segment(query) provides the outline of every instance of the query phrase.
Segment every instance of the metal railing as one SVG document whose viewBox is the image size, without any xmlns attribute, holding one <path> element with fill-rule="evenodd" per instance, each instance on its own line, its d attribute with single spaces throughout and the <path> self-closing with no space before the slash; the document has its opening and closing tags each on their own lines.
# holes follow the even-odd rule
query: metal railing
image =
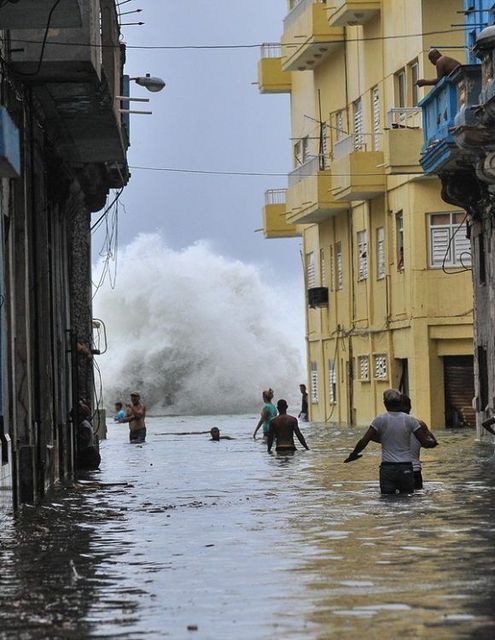
<svg viewBox="0 0 495 640">
<path fill-rule="evenodd" d="M 286 203 L 286 195 L 287 189 L 283 188 L 281 189 L 272 189 L 265 191 L 265 205 L 282 205 Z"/>
<path fill-rule="evenodd" d="M 393 108 L 388 111 L 387 116 L 387 126 L 389 129 L 402 128 L 406 128 L 417 129 L 422 127 L 422 109 L 419 107 L 402 107 L 398 108 Z"/>
<path fill-rule="evenodd" d="M 261 59 L 269 59 L 278 58 L 282 57 L 282 46 L 278 43 L 263 43 L 261 46 Z"/>
<path fill-rule="evenodd" d="M 288 176 L 288 183 L 289 187 L 294 186 L 306 178 L 313 176 L 317 176 L 320 170 L 320 156 L 315 156 L 303 164 L 299 166 L 291 172 Z"/>
</svg>

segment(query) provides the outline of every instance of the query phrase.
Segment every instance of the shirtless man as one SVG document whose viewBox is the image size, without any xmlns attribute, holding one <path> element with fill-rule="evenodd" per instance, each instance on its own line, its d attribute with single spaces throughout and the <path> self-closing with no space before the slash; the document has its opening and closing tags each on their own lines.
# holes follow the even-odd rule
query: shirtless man
<svg viewBox="0 0 495 640">
<path fill-rule="evenodd" d="M 428 80 L 426 79 L 419 79 L 416 83 L 418 87 L 429 86 L 434 86 L 445 76 L 447 76 L 458 67 L 462 64 L 456 59 L 441 54 L 441 52 L 436 49 L 431 49 L 428 55 L 428 57 L 431 63 L 436 66 L 437 74 L 437 78 Z"/>
<path fill-rule="evenodd" d="M 267 445 L 268 454 L 270 453 L 274 440 L 276 441 L 276 452 L 281 453 L 292 452 L 296 451 L 293 436 L 296 435 L 299 441 L 307 451 L 309 449 L 303 436 L 298 427 L 298 420 L 294 417 L 287 414 L 288 403 L 283 399 L 280 399 L 277 403 L 277 407 L 279 415 L 271 420 L 268 434 Z"/>
<path fill-rule="evenodd" d="M 122 420 L 122 422 L 128 422 L 130 431 L 129 438 L 131 443 L 141 443 L 145 442 L 146 434 L 145 418 L 146 412 L 146 407 L 141 401 L 139 392 L 133 392 L 130 394 L 131 404 L 127 406 L 126 416 Z"/>
</svg>

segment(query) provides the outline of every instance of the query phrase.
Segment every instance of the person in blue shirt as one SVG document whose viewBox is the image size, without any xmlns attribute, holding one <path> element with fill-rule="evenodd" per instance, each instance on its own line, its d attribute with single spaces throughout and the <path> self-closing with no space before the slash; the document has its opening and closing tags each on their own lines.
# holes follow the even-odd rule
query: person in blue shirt
<svg viewBox="0 0 495 640">
<path fill-rule="evenodd" d="M 125 409 L 123 408 L 123 404 L 120 402 L 116 402 L 114 406 L 115 408 L 115 412 L 114 421 L 117 422 L 121 422 L 124 417 L 125 417 L 126 413 Z"/>
<path fill-rule="evenodd" d="M 264 403 L 258 423 L 253 434 L 253 438 L 256 439 L 256 435 L 259 429 L 263 426 L 263 438 L 266 443 L 270 426 L 270 421 L 277 416 L 277 409 L 273 403 L 274 390 L 270 388 L 270 389 L 263 391 L 262 395 Z"/>
</svg>

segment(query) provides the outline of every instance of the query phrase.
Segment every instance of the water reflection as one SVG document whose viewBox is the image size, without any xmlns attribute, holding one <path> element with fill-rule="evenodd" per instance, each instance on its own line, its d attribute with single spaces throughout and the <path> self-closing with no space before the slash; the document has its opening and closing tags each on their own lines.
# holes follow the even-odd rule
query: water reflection
<svg viewBox="0 0 495 640">
<path fill-rule="evenodd" d="M 304 429 L 311 450 L 293 455 L 267 455 L 261 442 L 251 440 L 253 417 L 151 419 L 147 444 L 130 446 L 124 426 L 112 426 L 109 441 L 104 444 L 102 471 L 74 490 L 63 489 L 37 512 L 27 508 L 15 522 L 5 522 L 1 533 L 0 638 L 7 638 L 215 638 L 258 639 L 279 638 L 426 638 L 430 639 L 495 638 L 493 606 L 494 586 L 495 463 L 488 449 L 475 446 L 472 433 L 441 433 L 441 446 L 424 454 L 425 489 L 411 498 L 379 497 L 377 466 L 379 462 L 378 446 L 349 466 L 342 462 L 356 439 L 356 432 L 336 431 L 315 424 Z M 206 431 L 214 424 L 237 440 L 209 441 L 209 434 L 178 435 L 183 432 Z"/>
</svg>

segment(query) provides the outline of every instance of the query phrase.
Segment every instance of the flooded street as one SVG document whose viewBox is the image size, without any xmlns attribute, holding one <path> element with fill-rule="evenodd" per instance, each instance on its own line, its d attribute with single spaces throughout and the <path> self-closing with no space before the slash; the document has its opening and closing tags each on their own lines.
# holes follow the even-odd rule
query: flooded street
<svg viewBox="0 0 495 640">
<path fill-rule="evenodd" d="M 109 440 L 102 444 L 102 470 L 74 489 L 62 489 L 38 511 L 26 507 L 15 525 L 8 517 L 1 522 L 0 639 L 63 638 L 189 638 L 224 640 L 357 638 L 362 639 L 428 638 L 433 640 L 495 637 L 495 466 L 490 448 L 476 446 L 473 431 L 438 433 L 441 447 L 423 454 L 425 490 L 410 498 L 380 498 L 378 486 L 379 447 L 371 444 L 363 459 L 347 466 L 342 463 L 361 431 L 338 431 L 316 425 L 303 429 L 311 450 L 289 458 L 267 455 L 261 441 L 250 438 L 257 418 L 252 416 L 214 418 L 153 418 L 148 421 L 148 443 L 129 446 L 125 425 L 110 425 Z M 210 443 L 208 435 L 176 435 L 183 432 L 208 430 L 213 425 L 237 439 Z"/>
</svg>

